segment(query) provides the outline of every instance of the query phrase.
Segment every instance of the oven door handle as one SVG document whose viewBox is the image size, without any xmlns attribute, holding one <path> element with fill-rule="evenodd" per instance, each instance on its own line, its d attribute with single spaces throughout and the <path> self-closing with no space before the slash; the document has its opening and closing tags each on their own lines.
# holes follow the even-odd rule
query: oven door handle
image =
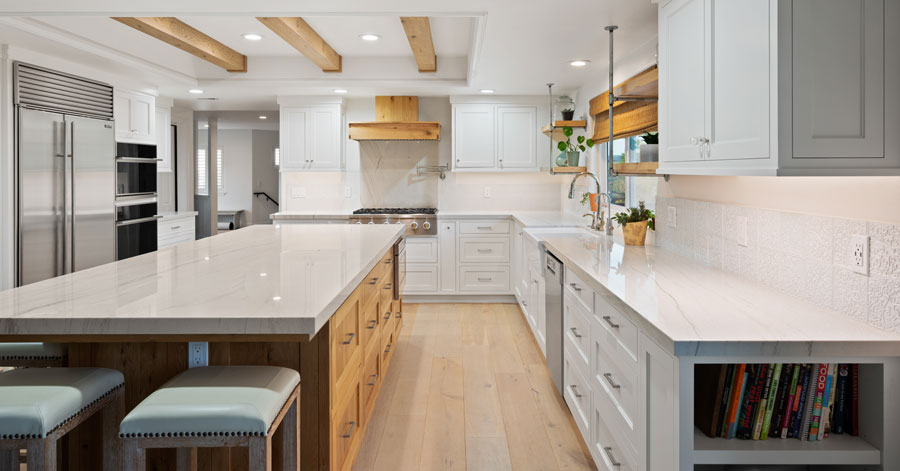
<svg viewBox="0 0 900 471">
<path fill-rule="evenodd" d="M 160 215 L 153 216 L 142 218 L 122 221 L 116 221 L 116 226 L 118 227 L 154 221 L 162 218 L 161 214 Z"/>
<path fill-rule="evenodd" d="M 156 164 L 162 159 L 152 158 L 128 157 L 117 157 L 115 162 L 128 163 L 152 164 Z"/>
</svg>

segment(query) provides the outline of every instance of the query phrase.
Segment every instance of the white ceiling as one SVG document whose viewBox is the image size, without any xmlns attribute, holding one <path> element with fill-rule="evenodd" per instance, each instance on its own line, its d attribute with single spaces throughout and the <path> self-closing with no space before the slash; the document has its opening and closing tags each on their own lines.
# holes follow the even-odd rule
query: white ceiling
<svg viewBox="0 0 900 471">
<path fill-rule="evenodd" d="M 651 63 L 656 50 L 657 6 L 649 0 L 556 0 L 552 5 L 534 0 L 379 0 L 331 0 L 314 4 L 289 0 L 157 0 L 153 2 L 112 0 L 37 0 L 26 2 L 4 2 L 0 7 L 0 42 L 27 48 L 42 48 L 45 52 L 127 75 L 130 69 L 143 87 L 155 88 L 159 94 L 196 103 L 195 109 L 254 109 L 274 105 L 277 95 L 330 95 L 335 88 L 347 88 L 352 96 L 395 93 L 426 95 L 475 94 L 487 87 L 507 95 L 546 94 L 546 82 L 555 82 L 557 92 L 572 92 L 584 85 L 606 82 L 607 42 L 606 24 L 619 24 L 615 49 L 620 60 L 636 57 Z M 175 16 L 248 57 L 248 73 L 228 73 L 220 68 L 108 18 L 114 16 Z M 343 58 L 343 73 L 325 73 L 257 21 L 254 16 L 302 16 Z M 438 60 L 438 73 L 419 74 L 400 22 L 399 16 L 429 16 Z M 218 101 L 194 101 L 186 89 L 203 87 L 205 97 L 216 96 Z M 578 70 L 566 64 L 573 59 L 591 59 L 589 66 Z M 371 44 L 358 38 L 363 33 L 379 34 L 382 39 Z M 248 42 L 240 35 L 251 32 L 263 35 L 262 41 Z"/>
</svg>

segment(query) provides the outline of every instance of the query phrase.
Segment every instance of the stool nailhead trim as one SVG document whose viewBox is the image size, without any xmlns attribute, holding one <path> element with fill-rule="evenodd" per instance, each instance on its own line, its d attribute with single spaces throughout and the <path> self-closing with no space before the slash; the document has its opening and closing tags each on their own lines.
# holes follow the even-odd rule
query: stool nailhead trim
<svg viewBox="0 0 900 471">
<path fill-rule="evenodd" d="M 68 357 L 64 356 L 50 355 L 0 355 L 0 361 L 7 360 L 64 360 Z"/>
<path fill-rule="evenodd" d="M 42 435 L 34 434 L 0 434 L 0 439 L 29 439 L 46 438 L 47 435 L 55 431 L 94 405 L 102 399 L 112 394 L 124 386 L 124 382 L 111 389 L 80 409 L 75 413 L 64 419 L 58 424 Z"/>
</svg>

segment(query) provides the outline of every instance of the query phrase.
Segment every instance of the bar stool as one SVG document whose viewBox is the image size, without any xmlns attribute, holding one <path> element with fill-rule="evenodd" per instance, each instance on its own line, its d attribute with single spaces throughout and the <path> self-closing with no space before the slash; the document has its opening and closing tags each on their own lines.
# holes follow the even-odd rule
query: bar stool
<svg viewBox="0 0 900 471">
<path fill-rule="evenodd" d="M 7 343 L 0 343 L 0 368 L 7 367 L 57 367 L 64 366 L 66 358 L 66 346 L 62 344 L 34 342 L 15 342 Z"/>
<path fill-rule="evenodd" d="M 182 471 L 197 470 L 197 447 L 249 447 L 250 471 L 267 471 L 271 469 L 272 434 L 283 422 L 283 470 L 297 470 L 299 463 L 298 421 L 299 417 L 298 395 L 300 384 L 300 375 L 292 369 L 270 366 L 211 366 L 193 368 L 179 374 L 143 400 L 121 422 L 120 429 L 124 450 L 124 470 L 129 471 L 144 471 L 146 467 L 146 448 L 177 448 L 177 470 Z"/>
<path fill-rule="evenodd" d="M 19 470 L 19 450 L 27 449 L 27 471 L 51 471 L 56 469 L 57 440 L 96 413 L 102 413 L 103 454 L 103 471 L 117 471 L 121 469 L 121 447 L 116 432 L 116 426 L 124 412 L 124 377 L 119 371 L 102 368 L 22 368 L 0 374 L 0 470 Z"/>
</svg>

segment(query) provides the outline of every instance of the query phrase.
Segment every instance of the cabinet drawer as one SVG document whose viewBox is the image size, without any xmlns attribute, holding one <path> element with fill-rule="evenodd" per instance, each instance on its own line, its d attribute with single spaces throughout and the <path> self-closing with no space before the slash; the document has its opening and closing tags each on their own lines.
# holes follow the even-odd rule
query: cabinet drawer
<svg viewBox="0 0 900 471">
<path fill-rule="evenodd" d="M 371 346 L 371 342 L 373 342 L 380 331 L 379 303 L 371 302 L 362 307 L 363 313 L 362 324 L 361 328 L 362 344 L 367 352 Z"/>
<path fill-rule="evenodd" d="M 459 234 L 509 234 L 510 230 L 510 222 L 503 220 L 485 220 L 481 221 L 459 221 Z"/>
<path fill-rule="evenodd" d="M 393 326 L 393 323 L 385 325 L 385 330 L 382 331 L 382 348 L 380 352 L 381 358 L 382 370 L 386 372 L 390 363 L 395 347 L 395 341 L 396 333 L 393 329 L 387 330 L 389 326 Z"/>
<path fill-rule="evenodd" d="M 589 312 L 593 312 L 594 302 L 594 294 L 592 289 L 577 275 L 570 269 L 566 267 L 565 282 L 565 286 L 567 293 L 572 294 L 581 303 L 582 307 Z"/>
<path fill-rule="evenodd" d="M 393 331 L 394 327 L 394 317 L 392 309 L 391 310 L 392 303 L 389 302 L 385 304 L 380 302 L 379 305 L 380 307 L 379 322 L 381 326 L 381 332 L 389 331 L 387 332 Z"/>
<path fill-rule="evenodd" d="M 383 280 L 391 281 L 393 279 L 394 265 L 393 250 L 389 250 L 387 254 L 382 258 L 378 265 L 376 265 L 376 271 L 379 271 Z"/>
<path fill-rule="evenodd" d="M 349 381 L 345 378 L 357 375 L 361 355 L 360 348 L 360 313 L 361 305 L 358 292 L 351 295 L 329 322 L 332 322 L 331 341 L 332 360 L 334 363 L 334 378 L 336 389 L 340 389 L 343 384 Z"/>
<path fill-rule="evenodd" d="M 438 263 L 438 239 L 435 237 L 410 237 L 406 239 L 406 246 L 405 251 L 407 263 Z"/>
<path fill-rule="evenodd" d="M 623 362 L 621 358 L 621 348 L 618 343 L 607 330 L 598 325 L 593 325 L 591 352 L 591 386 L 593 391 L 600 391 L 609 397 L 616 411 L 620 416 L 633 442 L 635 438 L 638 407 L 637 401 L 638 395 L 638 379 L 639 373 L 638 364 L 627 359 Z M 609 348 L 619 349 L 619 354 L 610 354 Z"/>
<path fill-rule="evenodd" d="M 436 265 L 424 265 L 407 263 L 406 270 L 406 282 L 402 293 L 434 292 L 438 290 L 438 269 Z"/>
<path fill-rule="evenodd" d="M 361 383 L 363 402 L 363 409 L 368 415 L 368 412 L 374 404 L 377 395 L 376 393 L 383 379 L 380 373 L 380 350 L 374 347 L 367 355 L 363 368 L 363 374 L 361 379 Z"/>
<path fill-rule="evenodd" d="M 638 471 L 638 464 L 637 453 L 626 441 L 621 430 L 621 425 L 609 399 L 600 391 L 593 391 L 591 420 L 593 429 L 593 435 L 589 442 L 589 447 L 599 469 L 606 471 Z"/>
<path fill-rule="evenodd" d="M 589 385 L 582 373 L 575 365 L 573 357 L 568 352 L 564 352 L 564 370 L 563 374 L 564 388 L 563 396 L 571 411 L 576 423 L 581 431 L 583 437 L 587 440 L 591 435 L 590 410 L 591 412 L 591 393 Z"/>
<path fill-rule="evenodd" d="M 361 426 L 361 419 L 359 382 L 358 377 L 351 390 L 344 391 L 344 396 L 339 398 L 337 412 L 332 419 L 332 444 L 335 461 L 335 470 L 350 469 L 346 461 L 355 442 L 360 440 Z"/>
<path fill-rule="evenodd" d="M 461 291 L 509 292 L 509 270 L 508 266 L 461 266 L 459 269 L 459 282 Z"/>
<path fill-rule="evenodd" d="M 595 307 L 594 314 L 597 320 L 603 328 L 607 330 L 618 343 L 624 351 L 633 362 L 637 362 L 638 328 L 624 314 L 620 312 L 598 295 L 595 300 Z M 616 353 L 613 349 L 610 353 Z"/>
<path fill-rule="evenodd" d="M 509 263 L 509 238 L 470 237 L 461 237 L 459 240 L 459 263 Z"/>
<path fill-rule="evenodd" d="M 571 295 L 566 294 L 564 301 L 564 317 L 563 321 L 564 337 L 564 349 L 570 351 L 579 368 L 583 375 L 588 376 L 590 372 L 589 366 L 591 355 L 591 326 L 590 319 L 587 313 L 583 312 L 577 303 L 571 299 Z"/>
</svg>

